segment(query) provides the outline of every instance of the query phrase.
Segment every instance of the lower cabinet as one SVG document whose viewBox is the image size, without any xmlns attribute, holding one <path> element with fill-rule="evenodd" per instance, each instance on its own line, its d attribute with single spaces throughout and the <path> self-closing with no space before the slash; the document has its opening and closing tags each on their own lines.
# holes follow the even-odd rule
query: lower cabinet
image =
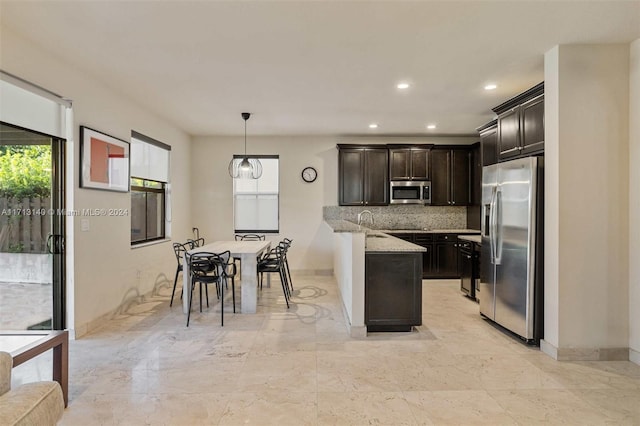
<svg viewBox="0 0 640 426">
<path fill-rule="evenodd" d="M 422 265 L 423 261 L 421 252 L 375 252 L 365 254 L 365 324 L 369 332 L 380 331 L 410 331 L 412 326 L 421 325 L 422 289 Z"/>
<path fill-rule="evenodd" d="M 459 267 L 459 252 L 456 234 L 435 234 L 434 239 L 434 267 L 430 278 L 460 278 Z"/>
<path fill-rule="evenodd" d="M 414 239 L 413 243 L 423 247 L 427 250 L 422 253 L 423 257 L 423 278 L 430 278 L 433 274 L 433 267 L 434 263 L 433 256 L 434 249 L 433 242 L 433 234 L 421 233 L 414 234 Z"/>
</svg>

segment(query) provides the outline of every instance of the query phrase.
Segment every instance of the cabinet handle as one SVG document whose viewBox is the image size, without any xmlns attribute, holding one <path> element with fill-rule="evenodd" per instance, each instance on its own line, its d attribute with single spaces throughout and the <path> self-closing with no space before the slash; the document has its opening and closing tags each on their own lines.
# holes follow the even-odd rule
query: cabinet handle
<svg viewBox="0 0 640 426">
<path fill-rule="evenodd" d="M 455 204 L 455 201 L 452 201 L 451 204 Z"/>
<path fill-rule="evenodd" d="M 458 245 L 456 244 L 454 244 L 454 247 L 458 247 Z"/>
</svg>

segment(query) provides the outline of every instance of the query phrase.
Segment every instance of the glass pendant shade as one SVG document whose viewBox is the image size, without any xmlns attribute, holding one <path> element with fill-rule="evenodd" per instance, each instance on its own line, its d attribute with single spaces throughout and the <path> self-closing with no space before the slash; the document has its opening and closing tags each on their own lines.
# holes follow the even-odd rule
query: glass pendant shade
<svg viewBox="0 0 640 426">
<path fill-rule="evenodd" d="M 262 173 L 262 164 L 258 159 L 246 157 L 241 158 L 235 158 L 230 162 L 229 167 L 229 173 L 232 178 L 257 179 L 261 177 Z"/>
<path fill-rule="evenodd" d="M 229 164 L 228 170 L 231 177 L 235 179 L 237 178 L 246 179 L 257 179 L 261 177 L 262 173 L 262 163 L 256 158 L 249 158 L 246 153 L 246 123 L 250 116 L 250 113 L 242 113 L 242 117 L 245 121 L 244 144 L 244 156 L 240 158 L 233 158 Z"/>
</svg>

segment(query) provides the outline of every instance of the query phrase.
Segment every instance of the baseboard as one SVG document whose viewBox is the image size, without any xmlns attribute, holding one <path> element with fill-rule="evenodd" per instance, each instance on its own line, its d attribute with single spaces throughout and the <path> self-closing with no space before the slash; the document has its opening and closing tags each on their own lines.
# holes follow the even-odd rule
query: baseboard
<svg viewBox="0 0 640 426">
<path fill-rule="evenodd" d="M 540 342 L 540 350 L 547 355 L 556 360 L 558 360 L 558 348 L 557 348 L 543 339 L 541 339 Z"/>
<path fill-rule="evenodd" d="M 367 337 L 367 327 L 365 326 L 350 326 L 349 329 L 350 337 L 359 339 L 363 339 Z"/>
<path fill-rule="evenodd" d="M 138 304 L 142 303 L 146 300 L 151 299 L 156 293 L 156 287 L 141 296 L 137 295 L 125 299 L 119 306 L 112 310 L 86 323 L 78 325 L 73 329 L 74 339 L 77 339 L 92 333 L 100 328 L 113 318 L 118 315 L 125 313 L 132 304 Z"/>
<path fill-rule="evenodd" d="M 326 276 L 328 277 L 333 276 L 333 269 L 297 269 L 291 271 L 292 275 L 305 276 Z"/>
<path fill-rule="evenodd" d="M 633 349 L 629 348 L 629 361 L 630 361 L 638 365 L 640 365 L 640 351 L 637 351 Z"/>
<path fill-rule="evenodd" d="M 95 331 L 101 327 L 114 316 L 116 312 L 119 312 L 121 308 L 119 307 L 101 316 L 86 323 L 75 326 L 74 331 L 74 339 L 78 339 Z"/>
<path fill-rule="evenodd" d="M 561 361 L 623 361 L 630 360 L 631 356 L 631 349 L 627 348 L 558 348 L 543 339 L 540 342 L 540 350 L 552 358 Z"/>
</svg>

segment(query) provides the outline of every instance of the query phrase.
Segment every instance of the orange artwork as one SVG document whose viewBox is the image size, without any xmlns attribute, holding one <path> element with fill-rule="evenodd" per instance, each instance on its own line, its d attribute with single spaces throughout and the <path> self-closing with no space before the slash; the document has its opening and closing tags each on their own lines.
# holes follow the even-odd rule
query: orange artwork
<svg viewBox="0 0 640 426">
<path fill-rule="evenodd" d="M 92 137 L 91 142 L 90 177 L 91 181 L 95 182 L 99 182 L 107 184 L 110 182 L 109 175 L 109 158 L 125 158 L 125 152 L 124 148 L 104 141 L 97 138 Z"/>
</svg>

